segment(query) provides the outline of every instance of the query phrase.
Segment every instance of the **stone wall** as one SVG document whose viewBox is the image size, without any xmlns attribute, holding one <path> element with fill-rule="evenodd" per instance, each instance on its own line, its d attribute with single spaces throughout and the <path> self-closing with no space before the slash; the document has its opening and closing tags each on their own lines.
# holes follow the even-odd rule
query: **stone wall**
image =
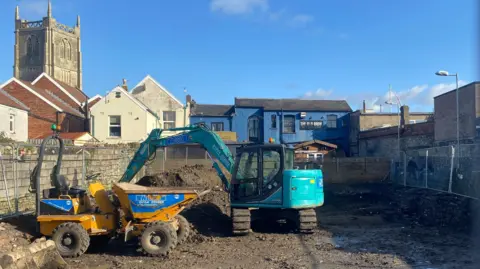
<svg viewBox="0 0 480 269">
<path fill-rule="evenodd" d="M 111 187 L 112 182 L 119 180 L 125 171 L 135 151 L 134 149 L 124 148 L 97 148 L 85 149 L 85 153 L 82 152 L 83 148 L 73 147 L 67 149 L 64 155 L 61 168 L 61 174 L 67 177 L 71 186 L 76 186 L 87 187 L 83 178 L 83 173 L 89 175 L 100 173 L 98 178 L 107 188 Z M 19 199 L 18 205 L 20 211 L 34 208 L 34 194 L 29 192 L 30 182 L 30 176 L 37 163 L 38 155 L 36 154 L 25 155 L 24 161 L 14 161 L 10 155 L 4 155 L 0 163 L 0 215 L 8 212 L 9 208 L 7 196 L 7 191 L 10 199 L 10 204 L 15 208 L 15 196 Z M 57 157 L 55 148 L 48 148 L 44 159 L 44 163 L 41 173 L 41 189 L 51 188 L 50 175 L 56 162 Z M 144 169 L 137 174 L 137 178 L 145 174 Z"/>
</svg>

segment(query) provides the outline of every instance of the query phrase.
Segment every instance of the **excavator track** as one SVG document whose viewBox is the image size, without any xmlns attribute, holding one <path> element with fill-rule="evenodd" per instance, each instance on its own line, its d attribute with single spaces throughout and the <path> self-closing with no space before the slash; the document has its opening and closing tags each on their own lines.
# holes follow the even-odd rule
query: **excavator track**
<svg viewBox="0 0 480 269">
<path fill-rule="evenodd" d="M 249 233 L 250 232 L 251 214 L 249 209 L 244 209 L 234 208 L 231 210 L 232 226 L 232 231 L 233 235 L 245 235 Z"/>
<path fill-rule="evenodd" d="M 318 228 L 317 227 L 317 220 L 316 213 L 314 209 L 304 209 L 298 211 L 298 229 L 300 233 L 304 233 L 306 234 L 313 233 L 314 229 Z"/>
</svg>

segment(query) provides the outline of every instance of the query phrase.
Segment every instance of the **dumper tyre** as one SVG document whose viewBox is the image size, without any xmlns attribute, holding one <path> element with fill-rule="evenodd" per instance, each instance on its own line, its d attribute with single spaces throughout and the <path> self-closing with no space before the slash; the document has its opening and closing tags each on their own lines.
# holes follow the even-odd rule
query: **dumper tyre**
<svg viewBox="0 0 480 269">
<path fill-rule="evenodd" d="M 186 241 L 190 235 L 191 231 L 189 222 L 188 221 L 185 217 L 181 215 L 177 215 L 176 218 L 178 222 L 177 238 L 178 244 L 182 244 L 182 243 L 186 242 Z"/>
<path fill-rule="evenodd" d="M 88 248 L 90 244 L 90 238 L 88 233 L 80 224 L 72 222 L 67 222 L 59 225 L 54 229 L 52 239 L 55 243 L 58 251 L 61 256 L 70 258 L 74 257 L 78 257 L 85 253 Z"/>
<path fill-rule="evenodd" d="M 146 224 L 142 233 L 140 240 L 140 244 L 143 250 L 144 254 L 152 257 L 159 256 L 167 256 L 176 246 L 178 241 L 176 229 L 170 223 L 158 221 Z"/>
</svg>

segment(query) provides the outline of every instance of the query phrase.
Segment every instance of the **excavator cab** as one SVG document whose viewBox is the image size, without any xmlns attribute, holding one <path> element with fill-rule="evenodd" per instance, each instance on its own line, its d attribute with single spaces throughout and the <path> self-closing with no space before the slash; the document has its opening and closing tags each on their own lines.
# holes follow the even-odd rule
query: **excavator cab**
<svg viewBox="0 0 480 269">
<path fill-rule="evenodd" d="M 302 170 L 294 169 L 294 150 L 281 144 L 263 144 L 248 146 L 237 149 L 231 184 L 231 202 L 232 230 L 234 234 L 239 235 L 248 234 L 251 222 L 257 219 L 278 220 L 288 220 L 296 223 L 300 232 L 309 233 L 316 227 L 316 217 L 315 208 L 323 205 L 324 200 L 323 185 L 323 175 L 321 170 Z"/>
<path fill-rule="evenodd" d="M 232 187 L 233 201 L 261 201 L 270 196 L 282 187 L 283 174 L 283 170 L 288 169 L 292 169 L 294 160 L 286 155 L 292 155 L 293 151 L 277 144 L 266 144 L 262 145 L 249 146 L 239 149 L 237 153 L 234 172 L 232 176 Z"/>
</svg>

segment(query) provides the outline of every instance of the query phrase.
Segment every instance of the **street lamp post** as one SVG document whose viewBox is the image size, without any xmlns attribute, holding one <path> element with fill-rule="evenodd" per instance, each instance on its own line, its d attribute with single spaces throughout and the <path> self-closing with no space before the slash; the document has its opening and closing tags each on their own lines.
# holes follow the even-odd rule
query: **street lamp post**
<svg viewBox="0 0 480 269">
<path fill-rule="evenodd" d="M 397 138 L 397 142 L 399 162 L 401 161 L 401 156 L 400 141 L 400 137 L 401 119 L 401 110 L 400 112 L 401 106 L 401 102 L 395 92 L 394 94 L 397 100 L 397 103 L 396 103 L 398 111 L 398 119 Z M 390 100 L 388 101 L 387 101 L 384 103 L 391 105 L 396 104 Z M 391 89 L 390 87 L 390 91 L 391 93 Z"/>
<path fill-rule="evenodd" d="M 457 150 L 459 153 L 460 147 L 459 126 L 459 96 L 458 77 L 458 73 L 453 74 L 449 74 L 449 72 L 447 71 L 441 70 L 434 73 L 438 76 L 455 76 L 456 80 L 456 128 L 457 146 Z"/>
</svg>

